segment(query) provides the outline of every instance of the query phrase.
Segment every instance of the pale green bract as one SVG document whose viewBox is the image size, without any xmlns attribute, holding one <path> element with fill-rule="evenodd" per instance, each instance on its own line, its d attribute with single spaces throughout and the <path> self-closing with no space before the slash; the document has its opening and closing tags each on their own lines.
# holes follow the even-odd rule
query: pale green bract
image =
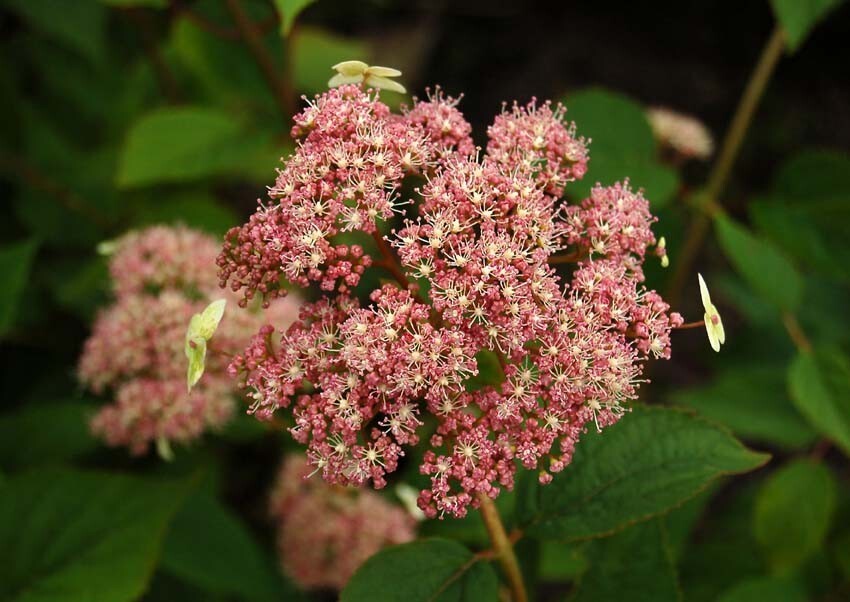
<svg viewBox="0 0 850 602">
<path fill-rule="evenodd" d="M 202 312 L 192 316 L 186 335 L 184 351 L 189 362 L 187 372 L 187 387 L 189 391 L 197 384 L 203 374 L 205 368 L 206 344 L 213 336 L 223 316 L 226 305 L 225 298 L 211 302 Z"/>
<path fill-rule="evenodd" d="M 379 66 L 370 66 L 362 61 L 354 60 L 339 62 L 331 68 L 338 73 L 328 81 L 329 87 L 337 87 L 342 85 L 362 83 L 366 86 L 406 94 L 406 89 L 399 83 L 388 78 L 402 76 L 401 70 Z"/>
</svg>

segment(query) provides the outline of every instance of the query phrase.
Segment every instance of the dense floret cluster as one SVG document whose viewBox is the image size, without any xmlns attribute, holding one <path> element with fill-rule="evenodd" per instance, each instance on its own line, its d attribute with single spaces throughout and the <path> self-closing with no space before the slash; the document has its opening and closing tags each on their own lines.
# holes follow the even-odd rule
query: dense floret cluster
<svg viewBox="0 0 850 602">
<path fill-rule="evenodd" d="M 278 551 L 284 571 L 304 589 L 332 589 L 341 590 L 358 567 L 370 557 L 388 545 L 405 543 L 415 538 L 415 520 L 400 507 L 394 505 L 372 491 L 334 486 L 315 479 L 307 479 L 312 469 L 302 455 L 287 457 L 281 468 L 271 496 L 271 513 L 277 524 Z"/>
<path fill-rule="evenodd" d="M 670 330 L 682 322 L 656 292 L 645 289 L 642 267 L 647 250 L 657 245 L 647 200 L 626 183 L 594 188 L 588 199 L 568 203 L 569 183 L 587 172 L 587 145 L 564 120 L 565 107 L 535 102 L 505 108 L 489 129 L 485 150 L 473 149 L 469 127 L 453 100 L 437 94 L 396 116 L 372 92 L 345 85 L 316 97 L 296 119 L 293 134 L 300 143 L 248 224 L 230 231 L 218 260 L 222 283 L 242 293 L 244 303 L 259 293 L 268 302 L 281 295 L 282 278 L 303 287 L 315 282 L 325 296 L 302 307 L 299 320 L 288 329 L 265 326 L 229 367 L 254 399 L 252 411 L 262 419 L 283 407 L 294 413 L 293 437 L 307 446 L 309 462 L 331 484 L 384 486 L 409 446 L 426 446 L 420 472 L 430 476 L 431 487 L 419 493 L 419 505 L 428 516 L 463 515 L 484 495 L 495 498 L 502 487 L 512 488 L 518 465 L 537 471 L 544 484 L 569 463 L 576 443 L 589 422 L 598 429 L 617 421 L 641 381 L 643 362 L 649 357 L 670 357 Z M 362 303 L 353 292 L 368 267 L 379 271 L 384 279 Z M 364 245 L 339 243 L 338 234 L 360 232 Z M 383 236 L 380 225 L 393 219 L 397 229 Z"/>
<path fill-rule="evenodd" d="M 215 350 L 232 352 L 244 347 L 259 327 L 267 320 L 283 325 L 291 323 L 297 315 L 298 305 L 295 297 L 277 301 L 268 311 L 232 312 L 224 319 L 208 356 L 207 375 L 197 388 L 187 393 L 184 342 L 187 325 L 192 315 L 202 310 L 212 299 L 223 295 L 217 284 L 215 262 L 218 246 L 214 238 L 186 228 L 157 226 L 128 234 L 117 241 L 109 265 L 115 296 L 115 302 L 99 314 L 79 362 L 79 378 L 95 393 L 113 395 L 114 402 L 102 408 L 91 421 L 92 430 L 110 445 L 126 446 L 135 454 L 145 453 L 153 441 L 167 449 L 168 442 L 187 442 L 196 438 L 206 429 L 220 427 L 233 415 L 236 388 L 226 374 L 227 357 Z"/>
</svg>

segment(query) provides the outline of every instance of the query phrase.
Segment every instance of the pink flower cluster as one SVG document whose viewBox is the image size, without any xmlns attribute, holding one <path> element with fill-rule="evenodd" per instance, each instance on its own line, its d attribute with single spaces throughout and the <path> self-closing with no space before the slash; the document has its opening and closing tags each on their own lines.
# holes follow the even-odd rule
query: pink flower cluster
<svg viewBox="0 0 850 602">
<path fill-rule="evenodd" d="M 586 173 L 588 155 L 585 143 L 563 119 L 565 108 L 534 102 L 504 110 L 489 129 L 486 152 L 472 151 L 468 126 L 452 100 L 438 95 L 396 116 L 371 93 L 350 85 L 320 95 L 297 119 L 293 133 L 302 143 L 280 172 L 270 196 L 245 226 L 231 230 L 219 259 L 222 281 L 249 298 L 258 292 L 268 300 L 280 294 L 281 275 L 302 286 L 317 281 L 327 296 L 302 308 L 299 321 L 286 330 L 264 327 L 229 367 L 254 396 L 253 412 L 266 419 L 278 408 L 293 408 L 295 440 L 307 445 L 309 461 L 330 483 L 384 486 L 409 445 L 427 446 L 420 472 L 430 476 L 431 487 L 421 492 L 418 503 L 427 516 L 462 515 L 484 495 L 496 498 L 501 488 L 512 488 L 518 465 L 537 470 L 544 484 L 569 463 L 577 440 L 589 421 L 600 429 L 622 416 L 624 402 L 636 396 L 644 359 L 670 356 L 669 330 L 682 321 L 654 291 L 645 289 L 642 265 L 648 248 L 656 245 L 647 199 L 625 184 L 594 188 L 590 197 L 576 204 L 562 198 L 570 182 Z M 363 306 L 351 291 L 369 265 L 396 281 L 376 288 Z M 372 235 L 374 249 L 334 244 L 335 234 L 352 230 Z M 415 204 L 398 229 L 382 237 L 378 222 L 392 219 L 404 204 Z M 500 368 L 476 379 L 483 362 Z M 415 192 L 415 198 L 401 202 L 402 184 Z"/>
<path fill-rule="evenodd" d="M 128 234 L 118 240 L 109 266 L 116 298 L 114 303 L 99 314 L 79 362 L 79 378 L 95 393 L 111 393 L 115 402 L 103 407 L 90 422 L 93 432 L 115 446 L 127 446 L 135 454 L 145 453 L 151 442 L 186 442 L 196 438 L 207 428 L 220 427 L 232 416 L 235 388 L 226 374 L 227 359 L 214 350 L 233 352 L 245 346 L 254 332 L 268 319 L 286 325 L 296 318 L 298 307 L 294 297 L 279 301 L 267 312 L 230 312 L 222 322 L 207 359 L 207 373 L 198 387 L 187 393 L 184 339 L 189 319 L 222 293 L 217 286 L 215 263 L 218 246 L 212 237 L 186 228 L 157 226 Z"/>
<path fill-rule="evenodd" d="M 303 456 L 291 456 L 286 459 L 281 468 L 271 496 L 271 512 L 278 525 L 278 549 L 283 569 L 297 584 L 306 589 L 327 588 L 341 590 L 363 562 L 386 546 L 411 541 L 415 536 L 415 520 L 400 507 L 392 505 L 379 495 L 371 491 L 334 486 L 307 477 L 311 470 Z"/>
</svg>

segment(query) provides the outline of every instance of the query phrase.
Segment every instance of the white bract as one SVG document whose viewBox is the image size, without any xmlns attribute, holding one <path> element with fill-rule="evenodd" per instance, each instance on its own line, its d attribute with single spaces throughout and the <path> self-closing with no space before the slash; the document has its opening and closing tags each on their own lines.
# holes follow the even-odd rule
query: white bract
<svg viewBox="0 0 850 602">
<path fill-rule="evenodd" d="M 369 87 L 397 92 L 403 94 L 407 91 L 401 84 L 388 78 L 398 77 L 402 75 L 401 71 L 391 68 L 379 66 L 370 66 L 364 62 L 356 60 L 340 62 L 331 68 L 338 72 L 328 82 L 328 87 L 336 87 L 347 84 L 357 84 L 362 83 Z"/>
<path fill-rule="evenodd" d="M 721 318 L 717 309 L 712 302 L 710 296 L 707 286 L 701 274 L 698 274 L 699 283 L 702 302 L 705 310 L 704 320 L 707 333 L 711 346 L 714 351 L 719 352 L 721 345 L 725 343 L 725 333 Z"/>
<path fill-rule="evenodd" d="M 189 362 L 187 372 L 187 385 L 189 392 L 197 384 L 204 372 L 207 343 L 213 336 L 223 316 L 226 304 L 226 299 L 220 299 L 211 303 L 200 313 L 193 315 L 190 321 L 185 340 L 184 352 Z"/>
</svg>

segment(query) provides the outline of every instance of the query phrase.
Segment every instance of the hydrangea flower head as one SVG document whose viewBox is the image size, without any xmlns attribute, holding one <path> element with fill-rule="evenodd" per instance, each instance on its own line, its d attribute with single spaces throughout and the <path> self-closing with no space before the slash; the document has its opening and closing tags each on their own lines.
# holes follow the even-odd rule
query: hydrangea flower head
<svg viewBox="0 0 850 602">
<path fill-rule="evenodd" d="M 232 416 L 237 391 L 226 372 L 228 362 L 220 350 L 235 351 L 245 346 L 254 332 L 268 319 L 281 324 L 289 323 L 298 315 L 297 299 L 280 300 L 266 311 L 244 311 L 224 318 L 208 355 L 207 345 L 221 318 L 225 299 L 210 303 L 214 297 L 221 297 L 214 260 L 219 246 L 212 237 L 186 228 L 156 226 L 148 229 L 130 233 L 114 242 L 109 266 L 115 293 L 114 303 L 100 312 L 80 358 L 78 372 L 81 381 L 95 393 L 110 395 L 114 401 L 100 410 L 91 421 L 92 431 L 112 446 L 127 446 L 134 455 L 144 453 L 154 441 L 161 452 L 168 456 L 169 442 L 187 443 L 197 438 L 207 429 L 221 427 Z M 207 376 L 190 392 L 186 388 L 187 345 L 194 342 L 192 351 L 206 368 Z M 194 317 L 196 330 L 188 342 L 186 327 Z M 235 295 L 228 295 L 235 302 Z"/>
<path fill-rule="evenodd" d="M 569 464 L 577 441 L 589 425 L 600 429 L 619 420 L 637 391 L 646 359 L 670 357 L 670 330 L 682 322 L 657 293 L 645 287 L 642 267 L 648 248 L 656 246 L 648 201 L 626 181 L 609 187 L 596 186 L 587 200 L 566 202 L 570 182 L 585 175 L 589 157 L 585 142 L 565 119 L 566 107 L 534 102 L 504 108 L 489 129 L 486 150 L 475 149 L 456 101 L 438 93 L 395 116 L 374 93 L 346 84 L 318 96 L 296 117 L 293 134 L 301 144 L 280 171 L 268 198 L 246 224 L 229 232 L 218 260 L 222 282 L 243 295 L 243 303 L 260 294 L 267 302 L 281 295 L 280 279 L 321 290 L 320 299 L 303 306 L 299 320 L 287 329 L 264 327 L 229 367 L 255 401 L 250 410 L 263 419 L 283 408 L 294 414 L 293 438 L 306 445 L 310 465 L 332 484 L 383 487 L 410 446 L 425 448 L 421 470 L 431 485 L 419 493 L 418 504 L 427 516 L 462 516 L 485 495 L 492 497 L 513 486 L 518 467 L 536 471 L 544 484 Z M 366 269 L 377 270 L 380 284 L 365 297 L 353 294 Z M 369 246 L 344 244 L 338 235 L 356 232 Z M 482 381 L 479 371 L 484 363 L 499 367 Z"/>
<path fill-rule="evenodd" d="M 403 510 L 372 491 L 331 486 L 315 478 L 309 478 L 312 468 L 303 456 L 295 455 L 287 458 L 282 465 L 271 495 L 271 513 L 278 525 L 278 551 L 284 571 L 304 589 L 327 588 L 341 590 L 363 562 L 386 546 L 408 542 L 415 538 L 415 519 Z"/>
</svg>

